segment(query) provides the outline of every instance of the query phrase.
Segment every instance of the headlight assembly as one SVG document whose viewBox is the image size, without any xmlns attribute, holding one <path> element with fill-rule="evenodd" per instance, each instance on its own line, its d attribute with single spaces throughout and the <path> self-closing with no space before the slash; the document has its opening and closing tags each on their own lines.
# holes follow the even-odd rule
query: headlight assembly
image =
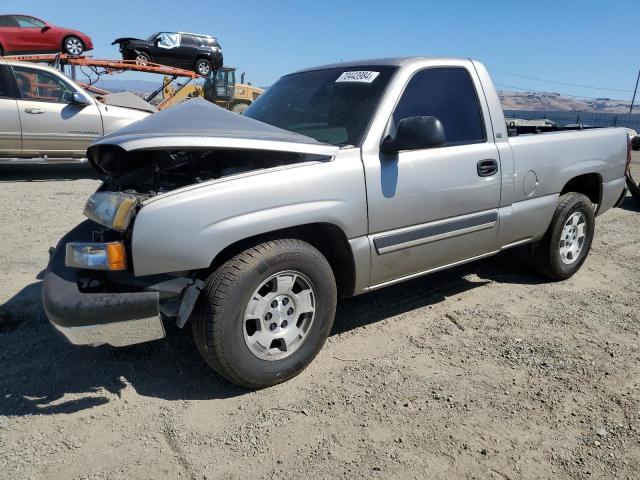
<svg viewBox="0 0 640 480">
<path fill-rule="evenodd" d="M 84 209 L 84 215 L 99 224 L 118 231 L 125 231 L 131 220 L 138 202 L 136 196 L 130 194 L 114 192 L 98 192 L 89 197 Z"/>
</svg>

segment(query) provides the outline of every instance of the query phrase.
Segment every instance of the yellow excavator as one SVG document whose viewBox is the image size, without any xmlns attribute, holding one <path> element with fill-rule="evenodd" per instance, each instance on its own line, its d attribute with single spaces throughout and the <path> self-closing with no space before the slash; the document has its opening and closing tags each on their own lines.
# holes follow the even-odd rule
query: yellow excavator
<svg viewBox="0 0 640 480">
<path fill-rule="evenodd" d="M 162 100 L 157 109 L 161 110 L 195 97 L 201 97 L 231 111 L 242 114 L 265 90 L 244 82 L 244 73 L 242 73 L 240 83 L 236 83 L 236 67 L 220 67 L 210 73 L 202 85 L 189 82 L 181 85 L 172 86 L 175 77 L 165 76 L 163 81 Z"/>
</svg>

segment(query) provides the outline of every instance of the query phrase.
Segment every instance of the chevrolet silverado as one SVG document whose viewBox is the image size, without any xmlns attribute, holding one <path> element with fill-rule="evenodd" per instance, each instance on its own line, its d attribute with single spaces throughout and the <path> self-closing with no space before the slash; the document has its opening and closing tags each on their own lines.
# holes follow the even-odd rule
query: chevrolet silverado
<svg viewBox="0 0 640 480">
<path fill-rule="evenodd" d="M 248 388 L 261 388 L 287 380 L 302 371 L 318 353 L 332 328 L 338 298 L 360 294 L 526 244 L 532 267 L 549 280 L 563 280 L 575 274 L 587 257 L 593 239 L 596 217 L 619 203 L 625 194 L 625 174 L 630 159 L 626 130 L 618 128 L 523 133 L 506 123 L 498 96 L 485 66 L 470 59 L 413 57 L 341 63 L 309 69 L 282 77 L 241 116 L 196 99 L 144 119 L 97 141 L 88 150 L 89 161 L 102 174 L 103 184 L 85 205 L 87 220 L 64 236 L 52 255 L 43 286 L 44 305 L 50 321 L 74 344 L 106 344 L 121 346 L 165 337 L 164 321 L 176 321 L 179 328 L 190 322 L 196 345 L 204 360 L 226 379 Z"/>
</svg>

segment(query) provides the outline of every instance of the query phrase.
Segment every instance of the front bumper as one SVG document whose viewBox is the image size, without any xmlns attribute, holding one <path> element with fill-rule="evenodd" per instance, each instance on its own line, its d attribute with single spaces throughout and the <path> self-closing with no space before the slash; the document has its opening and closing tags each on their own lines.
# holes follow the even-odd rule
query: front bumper
<svg viewBox="0 0 640 480">
<path fill-rule="evenodd" d="M 165 334 L 159 310 L 159 291 L 120 292 L 116 293 L 84 293 L 78 289 L 77 270 L 65 266 L 65 246 L 70 241 L 92 241 L 92 231 L 102 228 L 93 222 L 85 221 L 72 230 L 60 240 L 50 260 L 43 284 L 43 305 L 48 318 L 55 328 L 64 334 L 71 343 L 78 345 L 108 344 L 114 346 L 125 346 L 163 338 Z"/>
</svg>

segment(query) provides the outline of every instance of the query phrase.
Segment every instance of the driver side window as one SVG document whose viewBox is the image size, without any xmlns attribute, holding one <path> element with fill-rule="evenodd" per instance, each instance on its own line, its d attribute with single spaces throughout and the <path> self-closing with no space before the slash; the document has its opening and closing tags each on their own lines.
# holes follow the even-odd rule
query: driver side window
<svg viewBox="0 0 640 480">
<path fill-rule="evenodd" d="M 180 45 L 180 35 L 173 33 L 160 33 L 157 37 L 158 47 L 168 49 L 175 48 Z"/>
<path fill-rule="evenodd" d="M 19 92 L 22 99 L 59 103 L 70 103 L 74 92 L 66 83 L 56 76 L 48 72 L 22 67 L 13 67 L 14 74 L 17 82 Z"/>
<path fill-rule="evenodd" d="M 45 25 L 45 23 L 39 20 L 32 17 L 22 16 L 16 16 L 14 17 L 17 22 L 19 27 L 24 28 L 43 28 Z"/>
<path fill-rule="evenodd" d="M 465 68 L 459 67 L 442 67 L 440 68 L 427 68 L 416 73 L 409 82 L 393 114 L 393 119 L 396 125 L 401 119 L 414 116 L 435 116 L 443 123 L 447 146 L 481 143 L 486 141 L 485 129 L 478 99 L 471 77 Z"/>
</svg>

